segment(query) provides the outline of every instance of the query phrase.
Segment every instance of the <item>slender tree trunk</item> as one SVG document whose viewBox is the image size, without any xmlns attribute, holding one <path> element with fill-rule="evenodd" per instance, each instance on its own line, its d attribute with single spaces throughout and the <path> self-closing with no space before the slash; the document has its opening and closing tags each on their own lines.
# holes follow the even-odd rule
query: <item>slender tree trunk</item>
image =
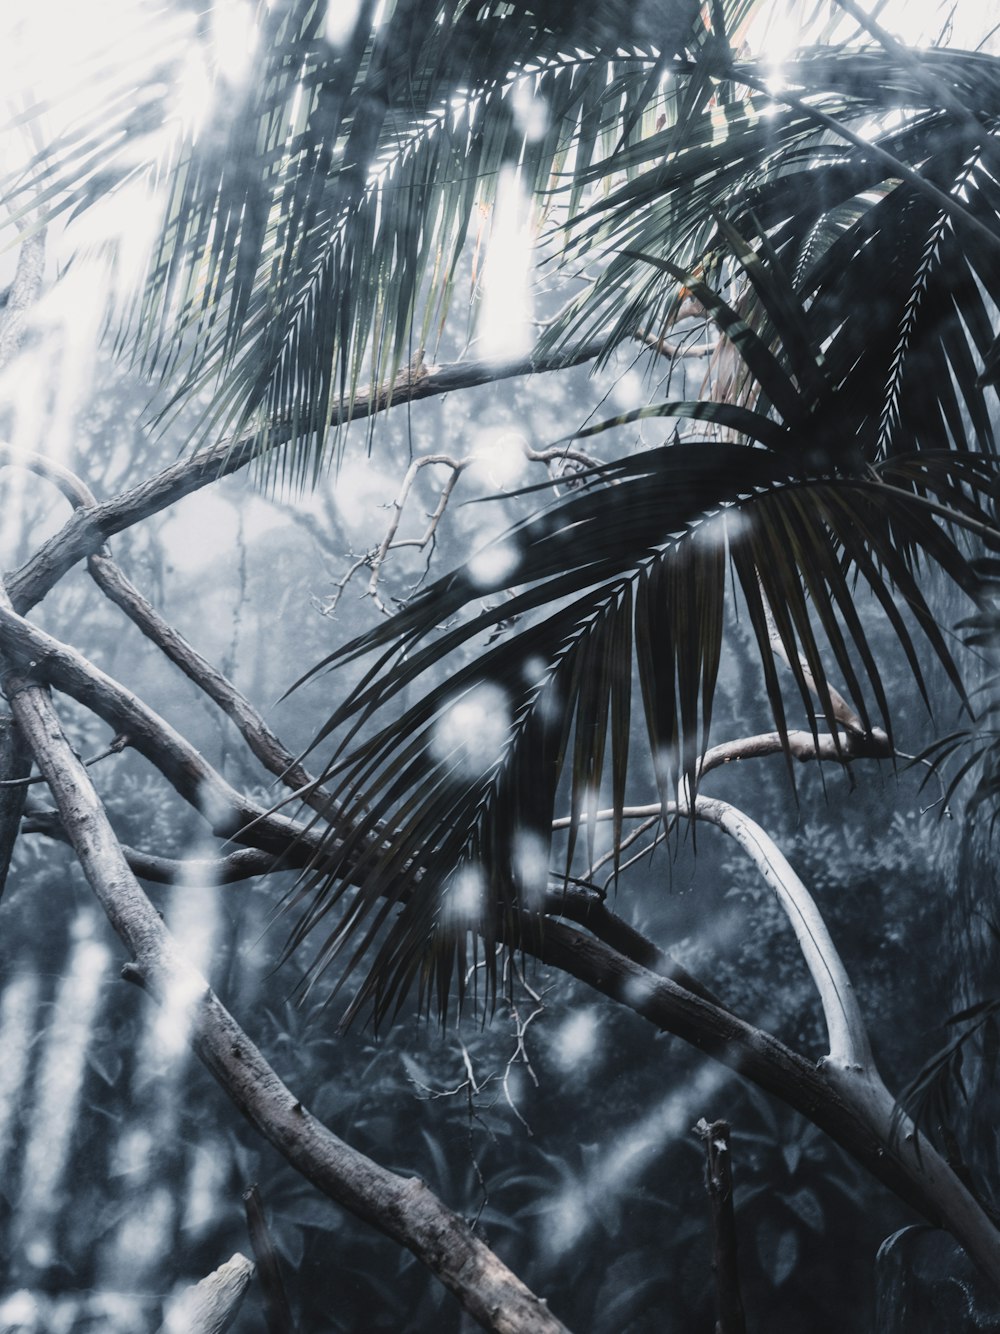
<svg viewBox="0 0 1000 1334">
<path fill-rule="evenodd" d="M 712 1265 L 716 1284 L 718 1315 L 715 1334 L 746 1334 L 746 1324 L 740 1288 L 737 1255 L 738 1248 L 733 1198 L 730 1128 L 727 1122 L 719 1120 L 710 1124 L 703 1118 L 695 1128 L 703 1143 L 706 1159 L 706 1183 L 712 1221 L 713 1255 Z"/>
</svg>

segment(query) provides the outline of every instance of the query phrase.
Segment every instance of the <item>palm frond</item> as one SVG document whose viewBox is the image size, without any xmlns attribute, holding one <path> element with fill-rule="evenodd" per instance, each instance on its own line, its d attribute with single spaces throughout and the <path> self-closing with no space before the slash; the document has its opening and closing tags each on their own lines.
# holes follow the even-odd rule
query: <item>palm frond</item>
<svg viewBox="0 0 1000 1334">
<path fill-rule="evenodd" d="M 919 173 L 919 181 L 895 178 L 867 143 L 839 142 L 799 104 L 785 108 L 756 94 L 695 119 L 675 152 L 668 133 L 638 145 L 633 154 L 636 176 L 569 226 L 581 257 L 596 246 L 612 256 L 593 284 L 546 334 L 546 343 L 557 346 L 604 331 L 610 348 L 639 324 L 664 330 L 676 316 L 682 288 L 679 266 L 703 274 L 701 289 L 716 293 L 705 309 L 717 317 L 721 298 L 751 330 L 764 310 L 773 352 L 784 358 L 785 373 L 803 384 L 817 403 L 816 365 L 829 385 L 843 391 L 841 405 L 851 414 L 837 421 L 841 441 L 869 460 L 948 439 L 961 446 L 969 420 L 978 449 L 994 449 L 987 381 L 994 334 L 1000 230 L 992 132 L 1000 106 L 997 65 L 985 57 L 934 51 L 919 58 L 947 88 L 949 102 L 964 98 L 968 116 L 927 106 L 927 94 L 907 62 L 898 68 L 882 51 L 816 51 L 793 62 L 790 78 L 835 120 L 866 126 L 872 148 Z M 895 106 L 900 122 L 879 133 L 878 118 Z M 738 302 L 724 291 L 737 275 L 745 291 Z M 768 389 L 758 366 L 755 393 Z M 937 196 L 945 196 L 955 207 L 943 212 Z"/>
<path fill-rule="evenodd" d="M 912 1119 L 914 1124 L 932 1137 L 950 1137 L 956 1102 L 967 1103 L 971 1094 L 965 1082 L 966 1058 L 971 1052 L 976 1066 L 976 1078 L 989 1082 L 995 1077 L 1000 1044 L 1000 999 L 991 997 L 975 1002 L 949 1017 L 946 1024 L 957 1031 L 921 1068 L 900 1093 L 897 1105 L 897 1124 L 905 1110 Z"/>
<path fill-rule="evenodd" d="M 207 432 L 260 428 L 263 437 L 323 446 L 333 402 L 351 398 L 362 377 L 388 382 L 442 313 L 472 217 L 490 209 L 501 168 L 513 168 L 529 197 L 549 197 L 555 171 L 579 205 L 574 183 L 598 156 L 615 163 L 676 98 L 662 88 L 657 70 L 705 31 L 697 5 L 677 2 L 659 17 L 656 48 L 634 43 L 634 8 L 620 0 L 610 4 L 503 3 L 499 0 L 395 0 L 378 19 L 374 0 L 364 0 L 349 39 L 336 48 L 324 39 L 325 8 L 308 0 L 261 8 L 254 66 L 244 83 L 220 90 L 212 120 L 194 139 L 179 139 L 171 161 L 157 165 L 171 186 L 146 286 L 120 335 L 145 367 L 173 380 L 178 404 L 207 383 L 219 388 L 202 428 Z M 79 159 L 58 148 L 51 160 L 38 162 L 31 185 L 46 188 L 52 207 L 79 204 L 89 198 Z M 525 123 L 520 107 L 532 99 L 545 115 L 542 132 Z"/>
<path fill-rule="evenodd" d="M 846 426 L 866 455 L 914 447 L 914 429 L 945 429 L 955 440 L 968 413 L 982 449 L 993 447 L 983 390 L 993 371 L 1000 246 L 993 133 L 1000 110 L 1000 62 L 978 53 L 816 47 L 785 65 L 791 105 L 768 92 L 766 69 L 752 61 L 734 62 L 731 46 L 754 4 L 671 5 L 649 44 L 625 0 L 604 6 L 396 0 L 377 24 L 373 0 L 365 0 L 348 40 L 336 48 L 324 39 L 325 10 L 308 0 L 261 8 L 257 55 L 249 79 L 219 96 L 213 121 L 160 167 L 172 184 L 148 280 L 120 335 L 147 369 L 168 377 L 178 406 L 207 384 L 215 390 L 201 432 L 259 429 L 261 442 L 303 442 L 289 464 L 300 478 L 321 463 L 333 404 L 352 398 L 362 378 L 387 384 L 444 315 L 472 217 L 490 207 L 500 170 L 507 165 L 565 232 L 567 263 L 589 266 L 589 285 L 545 336 L 547 344 L 603 336 L 609 349 L 639 329 L 668 324 L 677 308 L 677 268 L 706 284 L 735 255 L 757 296 L 767 286 L 769 318 L 789 355 L 800 345 L 787 335 L 794 310 L 807 310 L 808 363 L 822 350 L 831 384 L 850 378 L 861 416 Z M 86 203 L 121 144 L 102 150 L 96 123 L 37 163 L 28 183 L 53 207 Z M 526 128 L 517 106 L 527 96 L 547 113 L 542 133 Z M 802 359 L 784 368 L 797 381 L 810 372 Z M 739 314 L 754 328 L 752 299 Z"/>
<path fill-rule="evenodd" d="M 382 1016 L 416 984 L 425 1001 L 463 994 L 471 932 L 480 934 L 488 989 L 496 986 L 496 941 L 515 947 L 543 908 L 557 799 L 571 815 L 562 873 L 569 874 L 581 830 L 591 862 L 597 804 L 610 800 L 619 826 L 632 762 L 627 742 L 633 673 L 638 675 L 650 759 L 664 804 L 696 779 L 695 764 L 707 741 L 722 644 L 729 567 L 747 612 L 775 725 L 786 736 L 788 699 L 773 663 L 775 634 L 790 665 L 796 703 L 814 728 L 838 729 L 824 664 L 830 662 L 848 686 L 865 727 L 893 724 L 879 668 L 856 604 L 859 577 L 882 608 L 924 693 L 918 639 L 940 660 L 962 697 L 960 674 L 914 575 L 915 552 L 933 559 L 974 599 L 980 583 L 952 533 L 966 527 L 999 542 L 990 517 L 991 462 L 981 457 L 922 456 L 887 464 L 869 478 L 797 478 L 781 455 L 724 442 L 691 442 L 650 450 L 592 474 L 586 489 L 518 525 L 504 538 L 506 575 L 484 585 L 477 559 L 428 589 L 397 617 L 333 655 L 318 670 L 384 651 L 316 738 L 345 730 L 323 779 L 333 787 L 336 832 L 297 890 L 294 905 L 301 913 L 289 944 L 295 949 L 323 925 L 312 977 L 346 950 L 352 964 L 375 954 L 354 1005 L 370 1002 Z M 424 682 L 419 700 L 363 740 L 360 731 L 414 683 Z M 500 617 L 520 616 L 525 628 L 484 648 L 479 643 Z M 468 613 L 486 591 L 514 586 L 502 608 Z"/>
</svg>

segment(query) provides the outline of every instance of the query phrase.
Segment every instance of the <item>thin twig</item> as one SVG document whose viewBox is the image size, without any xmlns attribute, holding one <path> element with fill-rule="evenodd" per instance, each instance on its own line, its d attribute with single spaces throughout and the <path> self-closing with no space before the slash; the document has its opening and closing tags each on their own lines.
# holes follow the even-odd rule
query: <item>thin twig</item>
<svg viewBox="0 0 1000 1334">
<path fill-rule="evenodd" d="M 118 754 L 128 745 L 128 735 L 119 735 L 114 738 L 108 746 L 93 756 L 81 761 L 84 767 L 91 767 L 110 756 Z M 42 784 L 46 781 L 42 775 L 34 775 L 16 779 L 4 780 L 0 781 L 0 788 L 26 788 L 33 785 Z"/>
</svg>

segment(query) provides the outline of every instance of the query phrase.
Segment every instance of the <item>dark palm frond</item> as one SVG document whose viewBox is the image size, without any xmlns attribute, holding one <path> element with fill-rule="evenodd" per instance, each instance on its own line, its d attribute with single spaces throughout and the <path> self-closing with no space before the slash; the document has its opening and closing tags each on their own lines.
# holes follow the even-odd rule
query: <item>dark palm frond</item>
<svg viewBox="0 0 1000 1334">
<path fill-rule="evenodd" d="M 1000 1054 L 1000 998 L 990 997 L 967 1006 L 946 1020 L 948 1026 L 958 1030 L 921 1068 L 900 1093 L 897 1103 L 897 1123 L 902 1112 L 908 1113 L 915 1125 L 933 1138 L 940 1133 L 948 1134 L 954 1115 L 956 1099 L 967 1103 L 970 1095 L 965 1079 L 966 1058 L 971 1049 L 974 1054 L 977 1079 L 989 1084 L 994 1079 Z"/>
<path fill-rule="evenodd" d="M 629 257 L 697 296 L 745 366 L 743 400 L 657 403 L 580 431 L 587 436 L 652 416 L 701 419 L 752 443 L 675 443 L 584 474 L 585 491 L 521 523 L 500 542 L 502 574 L 491 578 L 480 558 L 439 582 L 389 623 L 333 656 L 329 666 L 381 649 L 386 650 L 316 739 L 347 728 L 328 776 L 338 779 L 338 829 L 350 831 L 304 881 L 298 902 L 309 905 L 292 939 L 300 945 L 350 885 L 358 888 L 346 917 L 325 937 L 318 969 L 360 936 L 352 964 L 377 944 L 375 961 L 359 996 L 382 1014 L 417 980 L 441 999 L 455 976 L 461 996 L 468 929 L 516 945 L 540 893 L 519 880 L 518 844 L 526 832 L 547 853 L 559 793 L 571 812 L 564 864 L 568 875 L 582 829 L 591 861 L 610 721 L 613 829 L 620 829 L 629 760 L 622 719 L 634 654 L 654 775 L 664 806 L 684 783 L 694 787 L 696 758 L 706 745 L 721 644 L 728 565 L 757 645 L 766 695 L 780 735 L 786 735 L 786 696 L 772 657 L 777 639 L 810 728 L 839 729 L 826 677 L 828 664 L 847 687 L 864 728 L 893 725 L 879 667 L 855 602 L 859 578 L 882 609 L 929 707 L 921 663 L 921 640 L 966 699 L 950 648 L 923 593 L 917 567 L 926 558 L 984 609 L 982 577 L 953 535 L 957 528 L 996 548 L 995 460 L 950 436 L 940 415 L 914 430 L 915 454 L 884 444 L 886 379 L 862 370 L 831 280 L 809 287 L 815 265 L 828 265 L 849 232 L 838 235 L 794 284 L 779 247 L 763 234 L 754 249 L 728 221 L 716 218 L 716 267 L 733 298 L 666 258 L 636 253 Z M 887 293 L 902 296 L 880 323 L 887 357 L 909 370 L 938 254 L 949 227 L 938 227 L 932 245 L 888 271 Z M 452 710 L 486 686 L 510 712 L 510 729 L 479 771 L 470 775 L 454 751 L 442 758 L 436 736 Z M 368 741 L 355 746 L 360 729 L 406 688 L 454 662 L 503 616 L 527 618 L 528 628 L 474 658 Z M 844 243 L 844 253 L 865 272 L 884 230 L 868 224 L 889 193 L 851 225 L 865 234 Z M 456 924 L 445 905 L 471 877 L 478 886 L 474 912 Z M 902 207 L 920 216 L 914 232 L 934 225 L 934 206 L 914 192 Z M 481 596 L 511 588 L 503 609 L 462 617 Z M 487 980 L 495 984 L 493 955 L 486 949 Z M 387 899 L 401 910 L 390 925 Z"/>
<path fill-rule="evenodd" d="M 416 983 L 426 1001 L 463 993 L 470 931 L 481 933 L 488 990 L 496 984 L 495 941 L 515 947 L 541 908 L 550 859 L 551 827 L 559 797 L 570 811 L 566 874 L 582 830 L 592 859 L 596 808 L 610 802 L 617 827 L 625 801 L 633 669 L 638 673 L 650 755 L 663 802 L 694 781 L 696 760 L 706 745 L 722 642 L 728 566 L 739 587 L 760 657 L 765 689 L 778 729 L 785 734 L 787 699 L 773 662 L 773 634 L 786 650 L 797 701 L 813 726 L 839 727 L 825 685 L 828 660 L 847 684 L 865 726 L 891 724 L 886 692 L 856 604 L 855 577 L 870 587 L 924 690 L 913 624 L 962 692 L 960 677 L 914 573 L 916 551 L 934 560 L 973 598 L 980 585 L 949 528 L 970 528 L 998 543 L 987 506 L 995 472 L 988 459 L 949 454 L 900 460 L 865 478 L 802 479 L 790 471 L 786 457 L 736 444 L 696 442 L 653 449 L 592 474 L 586 489 L 520 524 L 505 537 L 504 582 L 518 588 L 502 608 L 460 617 L 487 592 L 476 560 L 434 585 L 395 618 L 321 664 L 329 668 L 386 649 L 321 732 L 347 731 L 325 773 L 337 811 L 336 832 L 297 890 L 292 949 L 321 929 L 312 976 L 345 951 L 352 965 L 375 953 L 355 1005 L 370 1001 L 382 1016 Z M 413 683 L 431 679 L 418 701 L 363 741 L 358 730 Z M 520 616 L 526 628 L 483 649 L 478 642 L 500 617 Z"/>
<path fill-rule="evenodd" d="M 961 447 L 972 432 L 977 448 L 993 450 L 994 440 L 984 376 L 995 338 L 994 312 L 1000 292 L 1000 217 L 991 130 L 1000 111 L 998 65 L 985 57 L 942 52 L 921 57 L 970 108 L 967 118 L 931 106 L 920 83 L 880 52 L 817 50 L 793 63 L 791 75 L 833 119 L 867 126 L 872 147 L 919 171 L 920 181 L 896 177 L 866 144 L 839 143 L 826 126 L 813 125 L 803 104 L 783 108 L 757 95 L 709 112 L 689 127 L 685 144 L 672 153 L 669 134 L 636 146 L 636 176 L 569 226 L 581 254 L 598 246 L 612 255 L 599 277 L 546 334 L 546 344 L 560 346 L 605 330 L 609 347 L 642 322 L 657 329 L 669 325 L 679 304 L 678 264 L 731 277 L 734 255 L 752 289 L 737 306 L 744 324 L 754 329 L 758 303 L 764 307 L 789 375 L 799 380 L 819 358 L 827 383 L 842 391 L 838 432 L 843 450 L 850 440 L 857 456 L 871 459 L 946 439 Z M 893 128 L 878 132 L 878 115 L 909 105 L 911 109 Z M 810 350 L 806 362 L 790 360 L 799 347 Z M 955 207 L 944 212 L 937 196 L 946 196 Z M 801 337 L 790 337 L 793 312 Z"/>
<path fill-rule="evenodd" d="M 973 693 L 976 715 L 974 724 L 935 740 L 916 758 L 940 769 L 948 762 L 955 762 L 942 797 L 946 807 L 967 778 L 966 808 L 968 818 L 973 819 L 989 811 L 989 834 L 993 835 L 1000 812 L 1000 674 L 995 669 L 1000 648 L 1000 605 L 996 596 L 1000 590 L 1000 561 L 987 557 L 974 561 L 974 569 L 981 581 L 984 597 L 974 614 L 958 623 L 964 644 L 984 657 L 989 672 Z"/>
</svg>

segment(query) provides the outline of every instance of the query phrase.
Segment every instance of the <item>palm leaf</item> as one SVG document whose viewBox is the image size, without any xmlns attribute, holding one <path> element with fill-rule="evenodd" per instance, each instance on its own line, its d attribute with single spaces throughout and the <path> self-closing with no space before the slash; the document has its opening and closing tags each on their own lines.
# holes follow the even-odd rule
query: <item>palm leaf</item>
<svg viewBox="0 0 1000 1334">
<path fill-rule="evenodd" d="M 248 78 L 218 97 L 212 120 L 193 141 L 181 138 L 162 170 L 171 187 L 148 279 L 122 333 L 145 368 L 173 378 L 177 406 L 206 384 L 217 390 L 202 426 L 205 433 L 260 426 L 263 439 L 299 439 L 322 446 L 334 401 L 351 398 L 361 377 L 391 381 L 399 364 L 411 356 L 413 337 L 443 305 L 475 206 L 488 209 L 501 167 L 515 167 L 528 194 L 548 197 L 557 168 L 571 194 L 596 155 L 624 153 L 677 94 L 663 90 L 656 71 L 705 31 L 696 4 L 678 3 L 659 16 L 656 50 L 633 43 L 634 8 L 622 0 L 566 6 L 486 0 L 398 0 L 384 8 L 364 0 L 349 38 L 336 48 L 324 39 L 326 9 L 310 0 L 294 0 L 283 6 L 260 6 L 255 61 Z M 79 155 L 68 142 L 37 162 L 29 183 L 53 209 L 86 203 L 93 164 L 82 174 Z M 518 122 L 517 101 L 532 96 L 547 110 L 547 127 L 539 137 Z M 100 157 L 100 140 L 90 133 L 87 152 Z"/>
<path fill-rule="evenodd" d="M 587 862 L 593 861 L 594 812 L 609 800 L 620 824 L 630 761 L 623 742 L 633 671 L 638 672 L 649 751 L 663 802 L 676 795 L 680 781 L 695 782 L 697 756 L 705 749 L 722 646 L 728 563 L 743 594 L 777 728 L 785 736 L 789 702 L 772 663 L 772 633 L 777 633 L 791 667 L 795 699 L 814 729 L 839 727 L 824 685 L 827 660 L 849 684 L 861 717 L 891 727 L 887 697 L 856 603 L 855 576 L 870 586 L 921 683 L 917 632 L 961 690 L 957 667 L 914 578 L 914 550 L 926 552 L 974 599 L 981 585 L 949 529 L 970 529 L 998 541 L 988 510 L 994 469 L 984 458 L 912 457 L 867 478 L 796 479 L 782 456 L 733 444 L 700 442 L 653 449 L 602 470 L 582 491 L 520 524 L 503 539 L 516 554 L 513 597 L 501 608 L 463 616 L 484 594 L 474 561 L 431 587 L 394 619 L 330 657 L 326 669 L 390 646 L 320 732 L 347 731 L 325 771 L 336 813 L 334 833 L 296 891 L 300 916 L 289 945 L 297 948 L 324 923 L 313 975 L 346 951 L 352 964 L 375 955 L 354 1004 L 370 1003 L 383 1016 L 416 984 L 425 1000 L 463 992 L 470 930 L 482 935 L 488 988 L 496 987 L 495 942 L 514 946 L 541 909 L 557 800 L 572 812 L 563 871 L 569 875 L 581 828 L 587 831 Z M 360 729 L 416 681 L 427 682 L 416 702 L 360 741 Z M 521 617 L 526 627 L 464 659 L 500 615 Z M 462 736 L 479 728 L 495 735 L 495 746 L 471 757 Z M 526 840 L 535 850 L 527 876 L 523 851 Z M 331 907 L 347 903 L 344 914 L 330 927 Z M 606 775 L 608 734 L 612 742 L 611 774 Z M 464 731 L 451 725 L 467 709 Z"/>
</svg>

